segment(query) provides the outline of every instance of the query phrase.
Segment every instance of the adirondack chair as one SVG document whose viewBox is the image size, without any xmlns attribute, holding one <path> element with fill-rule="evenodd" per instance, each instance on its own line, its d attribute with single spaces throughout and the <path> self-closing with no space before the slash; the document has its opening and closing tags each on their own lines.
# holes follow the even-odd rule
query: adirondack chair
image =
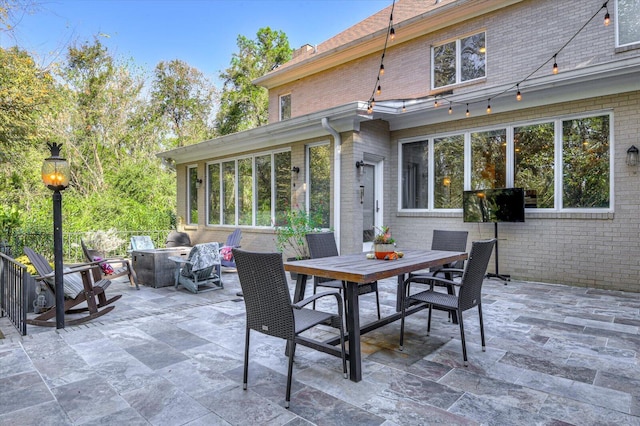
<svg viewBox="0 0 640 426">
<path fill-rule="evenodd" d="M 175 283 L 176 289 L 181 285 L 188 290 L 194 293 L 210 290 L 220 289 L 224 287 L 221 279 L 220 270 L 220 258 L 218 242 L 196 244 L 191 250 L 187 258 L 176 256 L 170 256 L 169 259 L 176 262 Z"/>
<path fill-rule="evenodd" d="M 220 261 L 222 266 L 233 268 L 236 268 L 235 260 L 233 258 L 232 248 L 240 248 L 241 232 L 241 228 L 236 228 L 227 238 L 226 242 L 220 249 Z"/>
<path fill-rule="evenodd" d="M 65 321 L 66 325 L 73 326 L 97 318 L 113 310 L 115 306 L 107 306 L 121 298 L 121 294 L 108 299 L 106 298 L 105 289 L 112 283 L 108 280 L 104 279 L 94 282 L 92 278 L 92 269 L 100 268 L 98 262 L 87 263 L 73 268 L 69 268 L 64 271 L 64 291 L 65 295 L 64 310 L 65 314 L 85 314 L 84 316 Z M 35 279 L 44 283 L 55 293 L 54 272 L 46 258 L 28 247 L 24 247 L 24 251 L 40 276 Z M 31 319 L 26 320 L 28 324 L 42 326 L 56 326 L 55 317 L 57 309 L 53 308 Z M 86 307 L 73 308 L 86 302 Z"/>
<path fill-rule="evenodd" d="M 108 258 L 100 251 L 88 248 L 83 240 L 81 238 L 81 244 L 85 258 L 90 263 L 98 261 L 101 267 L 100 269 L 94 268 L 92 271 L 94 275 L 94 281 L 98 281 L 102 279 L 114 279 L 122 276 L 127 275 L 130 282 L 131 286 L 135 286 L 137 290 L 139 290 L 139 286 L 137 282 L 137 277 L 133 268 L 129 260 L 122 258 Z M 112 271 L 109 273 L 109 268 L 104 268 L 104 264 L 111 266 Z"/>
</svg>

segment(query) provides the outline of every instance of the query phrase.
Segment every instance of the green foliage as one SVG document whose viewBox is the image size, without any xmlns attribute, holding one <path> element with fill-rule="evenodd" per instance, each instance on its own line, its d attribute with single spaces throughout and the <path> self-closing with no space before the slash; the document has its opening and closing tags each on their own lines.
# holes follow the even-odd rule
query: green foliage
<svg viewBox="0 0 640 426">
<path fill-rule="evenodd" d="M 321 216 L 307 214 L 303 209 L 299 210 L 289 210 L 286 216 L 284 225 L 276 227 L 276 246 L 279 251 L 287 254 L 299 259 L 309 257 L 306 241 L 306 234 L 320 231 Z"/>
<path fill-rule="evenodd" d="M 290 59 L 292 52 L 286 34 L 281 31 L 274 31 L 267 27 L 259 29 L 253 41 L 241 35 L 237 39 L 238 52 L 233 54 L 230 67 L 220 74 L 220 78 L 224 81 L 219 110 L 216 119 L 216 129 L 221 136 L 261 126 L 268 122 L 268 94 L 266 89 L 254 85 L 251 81 L 262 76 Z"/>
<path fill-rule="evenodd" d="M 3 205 L 0 205 L 0 241 L 5 241 L 11 243 L 14 231 L 22 224 L 22 217 L 21 213 L 16 205 L 12 205 L 11 207 L 7 207 Z"/>
</svg>

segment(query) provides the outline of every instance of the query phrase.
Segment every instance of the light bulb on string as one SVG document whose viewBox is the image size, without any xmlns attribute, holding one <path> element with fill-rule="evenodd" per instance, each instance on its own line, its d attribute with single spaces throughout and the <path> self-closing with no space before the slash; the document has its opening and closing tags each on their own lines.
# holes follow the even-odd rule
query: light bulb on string
<svg viewBox="0 0 640 426">
<path fill-rule="evenodd" d="M 450 105 L 448 110 L 448 114 L 451 115 L 453 112 L 451 104 Z"/>
<path fill-rule="evenodd" d="M 379 95 L 381 94 L 381 87 L 379 84 L 377 87 L 376 94 Z"/>
<path fill-rule="evenodd" d="M 435 98 L 434 101 L 434 108 L 437 108 L 439 105 L 437 98 Z"/>
<path fill-rule="evenodd" d="M 466 117 L 469 117 L 470 116 L 470 112 L 468 106 L 468 102 L 466 105 L 467 109 L 466 107 L 466 111 L 465 113 Z"/>
<path fill-rule="evenodd" d="M 393 27 L 391 27 L 390 32 L 390 39 L 393 41 L 395 38 L 395 31 Z"/>
<path fill-rule="evenodd" d="M 607 26 L 610 24 L 610 16 L 607 5 L 608 2 L 607 2 L 602 6 L 605 8 L 606 12 L 604 18 L 604 25 Z"/>
<path fill-rule="evenodd" d="M 406 109 L 405 102 L 403 99 L 402 112 L 406 112 Z"/>
<path fill-rule="evenodd" d="M 517 86 L 517 90 L 516 99 L 517 101 L 521 101 L 522 100 L 522 96 L 519 88 L 519 83 Z"/>
<path fill-rule="evenodd" d="M 558 67 L 556 58 L 557 54 L 556 54 L 553 56 L 554 62 L 552 71 L 554 75 L 557 74 L 558 74 Z"/>
<path fill-rule="evenodd" d="M 487 114 L 491 114 L 490 98 L 489 100 L 488 98 L 488 103 L 487 108 L 486 110 Z"/>
<path fill-rule="evenodd" d="M 372 109 L 375 105 L 375 98 L 372 98 L 370 102 Z"/>
<path fill-rule="evenodd" d="M 381 64 L 380 67 L 379 75 L 381 76 L 384 75 L 384 66 L 385 65 Z"/>
</svg>

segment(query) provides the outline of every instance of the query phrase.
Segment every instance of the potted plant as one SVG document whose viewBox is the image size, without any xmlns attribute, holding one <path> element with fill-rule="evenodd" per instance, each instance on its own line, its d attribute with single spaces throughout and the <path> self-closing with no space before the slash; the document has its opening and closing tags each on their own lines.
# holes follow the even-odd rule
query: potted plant
<svg viewBox="0 0 640 426">
<path fill-rule="evenodd" d="M 306 242 L 306 234 L 313 232 L 317 232 L 321 230 L 315 217 L 309 214 L 301 208 L 296 210 L 289 210 L 286 214 L 284 224 L 275 228 L 276 242 L 277 249 L 287 257 L 287 260 L 297 260 L 309 258 L 308 248 Z M 296 279 L 296 274 L 292 274 L 292 279 Z"/>
<path fill-rule="evenodd" d="M 375 255 L 377 259 L 383 259 L 391 254 L 395 252 L 395 241 L 393 237 L 392 239 L 390 228 L 387 226 L 383 226 L 377 229 L 377 234 L 374 239 L 373 244 Z"/>
</svg>

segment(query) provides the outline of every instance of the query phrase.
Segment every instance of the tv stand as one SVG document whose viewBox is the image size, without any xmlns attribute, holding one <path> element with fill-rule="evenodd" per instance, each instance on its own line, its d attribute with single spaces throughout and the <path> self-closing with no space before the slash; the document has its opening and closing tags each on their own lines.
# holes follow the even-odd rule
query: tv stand
<svg viewBox="0 0 640 426">
<path fill-rule="evenodd" d="M 506 274 L 499 274 L 499 266 L 498 233 L 498 222 L 494 222 L 494 236 L 496 241 L 495 246 L 495 273 L 487 273 L 486 276 L 488 278 L 497 278 L 504 281 L 504 284 L 507 285 L 507 282 L 511 280 L 510 275 Z"/>
</svg>

